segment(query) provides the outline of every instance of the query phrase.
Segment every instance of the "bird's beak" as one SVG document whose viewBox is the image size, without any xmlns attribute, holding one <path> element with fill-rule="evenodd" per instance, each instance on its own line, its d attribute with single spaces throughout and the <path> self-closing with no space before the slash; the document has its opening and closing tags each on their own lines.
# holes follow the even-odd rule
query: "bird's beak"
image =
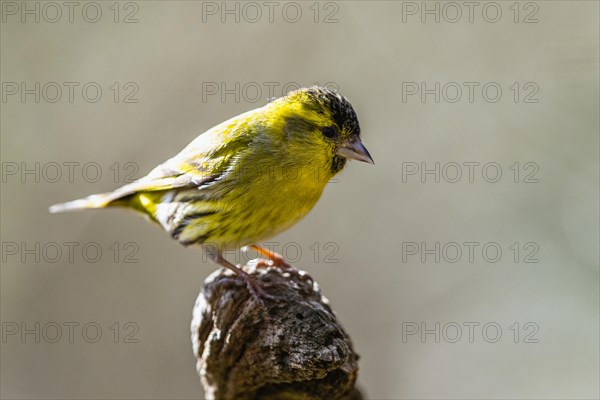
<svg viewBox="0 0 600 400">
<path fill-rule="evenodd" d="M 339 155 L 348 159 L 352 159 L 373 164 L 374 162 L 368 151 L 362 143 L 358 138 L 352 138 L 347 142 L 343 144 L 337 149 L 336 153 Z"/>
</svg>

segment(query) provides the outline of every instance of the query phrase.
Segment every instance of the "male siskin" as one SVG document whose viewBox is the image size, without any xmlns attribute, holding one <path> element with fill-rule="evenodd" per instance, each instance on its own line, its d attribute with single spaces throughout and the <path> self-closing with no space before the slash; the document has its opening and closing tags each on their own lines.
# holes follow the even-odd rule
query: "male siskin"
<svg viewBox="0 0 600 400">
<path fill-rule="evenodd" d="M 348 159 L 374 163 L 360 139 L 360 127 L 355 111 L 348 100 L 336 92 L 322 87 L 311 87 L 297 90 L 262 107 L 239 115 L 216 126 L 197 137 L 177 155 L 155 168 L 146 176 L 109 193 L 92 195 L 85 198 L 51 206 L 50 213 L 93 208 L 124 207 L 140 212 L 160 225 L 176 240 L 185 245 L 201 245 L 213 261 L 233 271 L 245 280 L 250 291 L 256 296 L 270 297 L 249 275 L 226 260 L 222 255 L 225 249 L 249 245 L 280 267 L 291 268 L 279 255 L 255 244 L 289 228 L 301 219 L 314 207 L 328 181 L 343 169 Z"/>
</svg>

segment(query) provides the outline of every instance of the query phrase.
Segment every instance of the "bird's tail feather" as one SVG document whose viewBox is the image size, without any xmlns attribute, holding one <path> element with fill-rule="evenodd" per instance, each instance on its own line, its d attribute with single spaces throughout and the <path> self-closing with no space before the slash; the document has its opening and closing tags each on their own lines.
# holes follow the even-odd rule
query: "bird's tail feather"
<svg viewBox="0 0 600 400">
<path fill-rule="evenodd" d="M 49 211 L 52 213 L 68 212 L 86 209 L 103 208 L 109 205 L 114 199 L 111 193 L 104 193 L 102 194 L 97 194 L 89 196 L 84 198 L 63 203 L 56 204 L 49 207 Z"/>
</svg>

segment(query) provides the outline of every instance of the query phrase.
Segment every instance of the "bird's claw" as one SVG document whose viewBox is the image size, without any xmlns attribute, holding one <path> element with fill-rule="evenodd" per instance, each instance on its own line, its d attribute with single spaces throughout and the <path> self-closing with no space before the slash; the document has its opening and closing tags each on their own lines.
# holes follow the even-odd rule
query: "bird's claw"
<svg viewBox="0 0 600 400">
<path fill-rule="evenodd" d="M 274 260 L 258 259 L 255 265 L 257 268 L 278 267 L 280 268 L 302 282 L 312 284 L 314 281 L 312 277 L 308 274 L 293 267 L 286 262 L 281 258 L 282 262 L 278 263 L 279 260 Z"/>
<path fill-rule="evenodd" d="M 221 277 L 218 282 L 219 285 L 226 284 L 234 284 L 237 286 L 244 285 L 247 289 L 252 298 L 259 303 L 264 305 L 264 300 L 279 302 L 283 300 L 283 298 L 269 293 L 265 290 L 263 286 L 270 286 L 264 283 L 253 280 L 240 279 L 240 277 L 236 276 L 231 276 L 229 277 Z"/>
</svg>

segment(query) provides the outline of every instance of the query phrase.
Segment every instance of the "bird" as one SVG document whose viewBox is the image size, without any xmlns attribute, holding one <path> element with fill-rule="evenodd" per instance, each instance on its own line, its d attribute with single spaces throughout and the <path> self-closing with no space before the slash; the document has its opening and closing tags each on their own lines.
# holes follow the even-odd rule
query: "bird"
<svg viewBox="0 0 600 400">
<path fill-rule="evenodd" d="M 48 209 L 52 213 L 89 209 L 124 207 L 138 212 L 159 225 L 174 239 L 185 246 L 199 245 L 212 261 L 232 271 L 244 281 L 252 295 L 259 298 L 271 296 L 247 273 L 224 258 L 223 253 L 225 249 L 250 247 L 269 259 L 269 264 L 292 270 L 282 256 L 257 244 L 291 227 L 300 220 L 315 206 L 328 182 L 345 167 L 348 159 L 374 164 L 373 159 L 362 142 L 359 121 L 350 101 L 335 90 L 324 87 L 314 86 L 295 90 L 261 107 L 241 114 L 219 124 L 199 135 L 176 155 L 159 165 L 144 177 L 108 193 L 96 194 L 80 199 L 53 205 Z"/>
</svg>

